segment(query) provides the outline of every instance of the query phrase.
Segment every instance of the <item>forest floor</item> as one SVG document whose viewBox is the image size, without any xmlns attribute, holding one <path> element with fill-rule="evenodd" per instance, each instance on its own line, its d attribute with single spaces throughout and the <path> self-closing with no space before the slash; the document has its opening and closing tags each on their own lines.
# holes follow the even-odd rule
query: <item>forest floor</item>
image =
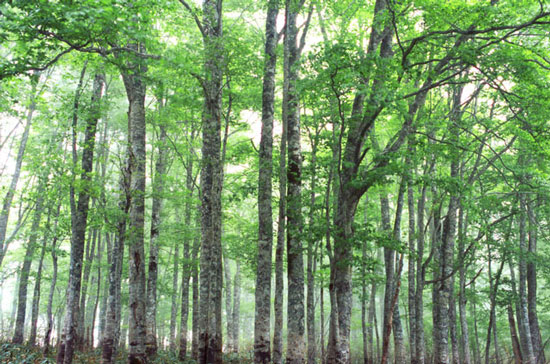
<svg viewBox="0 0 550 364">
<path fill-rule="evenodd" d="M 53 350 L 45 356 L 42 347 L 33 347 L 22 345 L 17 345 L 7 342 L 0 342 L 0 363 L 5 364 L 55 364 L 56 352 Z M 100 363 L 101 350 L 97 349 L 88 351 L 75 353 L 75 357 L 73 363 L 78 364 L 87 364 Z M 149 362 L 152 364 L 166 364 L 171 363 L 192 364 L 197 363 L 193 360 L 179 361 L 175 353 L 168 351 L 159 351 L 155 359 Z M 224 363 L 251 363 L 251 361 L 233 356 L 224 358 Z M 126 351 L 119 351 L 116 361 L 117 364 L 127 363 Z"/>
</svg>

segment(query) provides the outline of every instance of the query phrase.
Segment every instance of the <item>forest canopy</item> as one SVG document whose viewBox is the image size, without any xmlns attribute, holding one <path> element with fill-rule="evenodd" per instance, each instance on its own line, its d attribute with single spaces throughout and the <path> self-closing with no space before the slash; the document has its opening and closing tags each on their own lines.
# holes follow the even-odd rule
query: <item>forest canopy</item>
<svg viewBox="0 0 550 364">
<path fill-rule="evenodd" d="M 0 363 L 226 363 L 415 364 L 548 363 L 550 350 L 550 4 L 541 0 L 264 0 L 115 0 L 45 1 L 11 0 L 0 3 Z"/>
</svg>

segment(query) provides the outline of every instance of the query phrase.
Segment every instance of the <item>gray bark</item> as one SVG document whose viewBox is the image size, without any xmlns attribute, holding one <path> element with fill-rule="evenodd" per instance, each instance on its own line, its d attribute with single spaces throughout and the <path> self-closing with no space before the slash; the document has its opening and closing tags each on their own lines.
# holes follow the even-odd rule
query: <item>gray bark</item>
<svg viewBox="0 0 550 364">
<path fill-rule="evenodd" d="M 286 360 L 287 364 L 304 363 L 306 353 L 305 349 L 304 294 L 304 269 L 301 237 L 303 229 L 303 222 L 301 198 L 302 173 L 302 157 L 300 139 L 300 122 L 299 117 L 298 94 L 296 88 L 296 83 L 298 78 L 297 65 L 299 54 L 297 40 L 297 26 L 296 21 L 298 10 L 297 1 L 285 0 L 285 9 L 284 70 L 285 94 L 283 101 L 286 106 L 285 118 L 286 118 L 288 145 L 287 190 L 287 272 L 288 280 L 287 353 Z"/>
<path fill-rule="evenodd" d="M 169 347 L 170 351 L 175 352 L 177 343 L 176 344 L 177 308 L 177 300 L 179 291 L 178 288 L 179 278 L 178 280 L 179 272 L 179 246 L 180 242 L 175 239 L 174 246 L 173 266 L 172 287 L 171 311 L 170 317 L 169 340 Z M 182 331 L 180 335 L 187 335 L 187 333 Z"/>
<path fill-rule="evenodd" d="M 25 251 L 25 255 L 22 267 L 20 271 L 18 290 L 18 301 L 14 335 L 13 334 L 12 342 L 16 344 L 22 344 L 24 339 L 24 330 L 26 314 L 27 298 L 28 281 L 33 258 L 36 247 L 37 239 L 39 232 L 39 227 L 43 210 L 44 197 L 47 180 L 43 177 L 41 177 L 37 189 L 37 197 L 35 210 L 29 238 L 27 244 Z"/>
<path fill-rule="evenodd" d="M 462 350 L 461 362 L 465 364 L 471 364 L 471 357 L 469 343 L 469 333 L 467 320 L 466 305 L 467 301 L 466 294 L 466 268 L 464 264 L 461 264 L 459 268 L 459 295 L 458 300 L 460 325 L 461 329 L 460 345 Z M 465 233 L 467 230 L 467 222 L 464 218 L 464 212 L 462 207 L 459 212 L 459 223 L 458 227 L 459 231 L 458 236 L 458 252 L 459 256 L 463 257 L 465 253 Z"/>
<path fill-rule="evenodd" d="M 201 192 L 201 235 L 199 325 L 198 360 L 199 364 L 211 363 L 216 364 L 222 362 L 222 323 L 221 314 L 223 279 L 222 268 L 221 225 L 221 199 L 223 172 L 220 152 L 221 148 L 221 127 L 222 83 L 224 63 L 222 37 L 222 0 L 203 0 L 203 17 L 202 26 L 204 50 L 204 77 L 203 81 L 204 103 L 202 122 L 202 134 L 203 138 L 201 174 L 200 182 Z"/>
<path fill-rule="evenodd" d="M 93 161 L 97 123 L 99 118 L 100 106 L 100 100 L 104 82 L 104 78 L 102 74 L 96 73 L 93 84 L 91 108 L 89 115 L 86 121 L 86 126 L 82 156 L 82 172 L 80 178 L 82 184 L 82 188 L 78 195 L 78 201 L 71 214 L 72 231 L 69 279 L 69 285 L 67 296 L 66 314 L 63 332 L 64 332 L 64 339 L 57 356 L 57 363 L 71 364 L 72 362 L 76 343 L 78 342 L 77 333 L 79 313 L 79 301 L 81 285 L 82 268 L 90 193 L 91 183 L 91 174 L 93 167 Z M 73 154 L 75 150 L 73 145 Z"/>
<path fill-rule="evenodd" d="M 59 218 L 61 204 L 60 201 L 57 205 L 55 213 L 51 247 L 52 269 L 52 278 L 50 284 L 48 297 L 47 312 L 47 324 L 45 336 L 44 341 L 44 352 L 46 355 L 49 351 L 51 335 L 53 328 L 54 323 L 53 310 L 53 298 L 55 293 L 55 289 L 57 282 L 58 265 L 57 258 L 57 251 L 56 253 L 58 237 L 57 234 L 57 229 Z"/>
<path fill-rule="evenodd" d="M 144 77 L 146 71 L 146 66 L 135 61 L 131 66 L 134 71 L 130 74 L 123 71 L 122 75 L 129 104 L 128 118 L 129 146 L 130 202 L 128 229 L 129 273 L 129 321 L 128 340 L 129 344 L 128 359 L 129 364 L 146 363 L 146 284 L 144 240 L 145 196 L 146 172 L 146 135 L 145 102 L 146 87 Z M 128 47 L 140 53 L 145 52 L 144 45 L 136 43 L 130 43 Z"/>
<path fill-rule="evenodd" d="M 47 221 L 45 227 L 45 231 L 43 234 L 43 241 L 40 256 L 39 263 L 36 275 L 32 302 L 31 315 L 31 329 L 29 337 L 29 345 L 33 347 L 36 343 L 37 331 L 37 324 L 38 320 L 39 308 L 41 292 L 41 282 L 43 266 L 43 262 L 46 250 L 47 243 L 51 237 L 49 233 L 51 217 L 51 208 L 48 213 Z"/>
<path fill-rule="evenodd" d="M 160 232 L 161 222 L 161 217 L 163 206 L 163 200 L 164 182 L 166 170 L 166 141 L 167 137 L 166 128 L 160 120 L 159 125 L 160 134 L 159 135 L 157 159 L 155 165 L 155 172 L 153 184 L 153 190 L 149 255 L 147 285 L 146 318 L 146 353 L 149 358 L 153 357 L 157 351 L 156 317 L 157 305 L 157 288 L 158 266 L 158 239 Z M 162 112 L 163 104 L 162 94 L 159 101 L 159 114 Z"/>
<path fill-rule="evenodd" d="M 273 239 L 272 186 L 273 163 L 272 159 L 275 86 L 276 58 L 277 30 L 275 25 L 278 12 L 278 0 L 271 0 L 268 4 L 265 33 L 266 37 L 262 97 L 262 125 L 259 158 L 258 203 L 258 215 L 259 221 L 257 266 L 255 304 L 254 344 L 254 363 L 268 364 L 271 360 L 270 344 L 271 292 L 272 251 Z"/>
<path fill-rule="evenodd" d="M 233 333 L 232 296 L 233 293 L 231 287 L 231 272 L 230 268 L 229 259 L 225 253 L 223 258 L 224 262 L 224 267 L 225 289 L 225 305 L 226 319 L 227 329 L 226 327 L 227 335 L 227 350 L 232 353 L 233 349 Z"/>
</svg>

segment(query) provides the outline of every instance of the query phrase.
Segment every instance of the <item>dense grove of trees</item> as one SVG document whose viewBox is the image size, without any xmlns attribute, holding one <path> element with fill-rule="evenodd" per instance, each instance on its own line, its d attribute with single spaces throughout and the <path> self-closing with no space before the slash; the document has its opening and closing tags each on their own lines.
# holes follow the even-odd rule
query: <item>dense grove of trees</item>
<svg viewBox="0 0 550 364">
<path fill-rule="evenodd" d="M 536 0 L 337 0 L 201 0 L 169 0 L 35 1 L 13 0 L 0 3 L 0 319 L 1 361 L 17 362 L 22 349 L 43 357 L 45 362 L 162 363 L 193 360 L 200 364 L 230 362 L 279 363 L 543 364 L 550 358 L 550 73 L 550 5 Z"/>
</svg>

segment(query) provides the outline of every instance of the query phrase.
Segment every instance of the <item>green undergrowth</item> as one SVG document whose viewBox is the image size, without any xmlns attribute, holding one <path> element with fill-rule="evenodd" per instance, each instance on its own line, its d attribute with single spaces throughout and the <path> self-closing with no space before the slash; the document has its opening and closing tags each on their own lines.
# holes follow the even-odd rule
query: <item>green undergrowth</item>
<svg viewBox="0 0 550 364">
<path fill-rule="evenodd" d="M 55 358 L 56 354 L 53 350 L 45 356 L 42 347 L 33 347 L 22 345 L 17 345 L 7 342 L 0 342 L 0 364 L 55 364 Z M 149 362 L 151 364 L 167 364 L 171 363 L 190 364 L 197 363 L 191 359 L 183 361 L 179 361 L 176 353 L 168 351 L 159 351 L 154 359 Z M 73 363 L 78 364 L 88 364 L 99 363 L 101 354 L 100 350 L 96 349 L 88 351 L 75 353 L 75 357 Z M 224 355 L 224 363 L 231 364 L 245 364 L 254 362 L 249 358 L 244 358 L 235 354 Z M 126 351 L 119 351 L 117 355 L 116 362 L 118 364 L 126 363 Z"/>
</svg>

